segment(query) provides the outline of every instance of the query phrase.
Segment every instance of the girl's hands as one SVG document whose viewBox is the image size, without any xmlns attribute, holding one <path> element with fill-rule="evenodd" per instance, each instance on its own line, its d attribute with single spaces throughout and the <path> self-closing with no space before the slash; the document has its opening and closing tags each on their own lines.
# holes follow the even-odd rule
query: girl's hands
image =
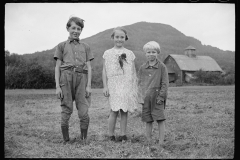
<svg viewBox="0 0 240 160">
<path fill-rule="evenodd" d="M 63 96 L 62 91 L 60 87 L 58 87 L 57 86 L 56 91 L 57 98 L 62 100 L 63 98 Z"/>
<path fill-rule="evenodd" d="M 92 90 L 91 92 L 91 87 L 87 86 L 86 89 L 86 98 L 88 98 L 91 94 Z"/>
<path fill-rule="evenodd" d="M 103 93 L 105 97 L 109 97 L 109 91 L 108 87 L 104 87 L 103 89 Z"/>
</svg>

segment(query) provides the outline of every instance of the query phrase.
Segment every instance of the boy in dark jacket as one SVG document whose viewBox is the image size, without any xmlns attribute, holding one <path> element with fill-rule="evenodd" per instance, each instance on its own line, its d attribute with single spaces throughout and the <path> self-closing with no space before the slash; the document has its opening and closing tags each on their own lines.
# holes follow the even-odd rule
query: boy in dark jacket
<svg viewBox="0 0 240 160">
<path fill-rule="evenodd" d="M 165 124 L 165 116 L 164 111 L 167 97 L 168 85 L 169 85 L 167 68 L 157 57 L 158 54 L 160 54 L 160 47 L 158 43 L 154 41 L 151 41 L 144 45 L 143 49 L 147 58 L 147 62 L 143 64 L 140 68 L 138 73 L 140 93 L 141 93 L 140 102 L 142 105 L 142 121 L 146 123 L 146 135 L 148 143 L 152 142 L 151 141 L 151 137 L 153 124 L 153 122 L 157 120 L 159 132 L 159 144 L 162 145 L 164 140 Z"/>
</svg>

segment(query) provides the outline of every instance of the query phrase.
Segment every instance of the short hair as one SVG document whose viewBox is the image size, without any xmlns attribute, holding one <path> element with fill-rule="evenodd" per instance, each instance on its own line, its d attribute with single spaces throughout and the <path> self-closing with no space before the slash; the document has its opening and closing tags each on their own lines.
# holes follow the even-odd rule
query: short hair
<svg viewBox="0 0 240 160">
<path fill-rule="evenodd" d="M 127 41 L 129 39 L 127 34 L 127 30 L 126 32 L 125 28 L 121 27 L 116 27 L 115 29 L 114 27 L 112 34 L 111 33 L 111 38 L 114 38 L 115 32 L 116 30 L 120 30 L 124 32 L 125 34 L 125 41 Z"/>
<path fill-rule="evenodd" d="M 157 42 L 153 41 L 151 41 L 147 43 L 143 46 L 144 53 L 145 52 L 147 51 L 145 50 L 152 49 L 156 50 L 159 55 L 161 51 L 160 46 Z"/>
<path fill-rule="evenodd" d="M 75 22 L 77 25 L 81 27 L 82 30 L 84 27 L 84 20 L 78 17 L 70 17 L 67 23 L 66 28 L 69 29 L 67 28 L 71 27 L 71 22 Z"/>
</svg>

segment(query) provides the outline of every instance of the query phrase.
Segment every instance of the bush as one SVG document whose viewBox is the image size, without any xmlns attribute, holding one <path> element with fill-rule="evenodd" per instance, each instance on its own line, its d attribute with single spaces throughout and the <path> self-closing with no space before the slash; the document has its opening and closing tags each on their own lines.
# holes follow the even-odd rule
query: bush
<svg viewBox="0 0 240 160">
<path fill-rule="evenodd" d="M 197 77 L 196 78 L 194 81 L 198 83 L 204 83 L 204 80 L 206 76 L 206 72 L 205 72 L 201 70 L 198 71 L 193 74 L 193 77 Z"/>
<path fill-rule="evenodd" d="M 194 81 L 193 79 L 193 83 L 202 83 L 216 85 L 230 85 L 235 84 L 235 74 L 229 73 L 228 73 L 224 75 L 222 73 L 218 72 L 208 72 L 200 70 L 196 72 L 192 75 L 197 78 Z"/>
<path fill-rule="evenodd" d="M 12 89 L 23 89 L 21 88 L 30 89 L 37 89 L 54 88 L 55 86 L 54 72 L 49 69 L 44 68 L 37 63 L 36 62 L 32 62 L 30 63 L 20 63 L 22 64 L 12 66 L 12 65 L 5 67 L 5 88 Z"/>
<path fill-rule="evenodd" d="M 9 66 L 5 68 L 5 88 L 13 89 L 20 88 L 18 87 L 23 88 L 21 87 L 24 82 L 25 80 L 25 71 L 23 70 L 21 65 L 17 66 Z"/>
<path fill-rule="evenodd" d="M 230 74 L 226 76 L 225 75 L 224 80 L 225 84 L 232 85 L 230 84 L 235 84 L 235 75 L 234 74 Z"/>
</svg>

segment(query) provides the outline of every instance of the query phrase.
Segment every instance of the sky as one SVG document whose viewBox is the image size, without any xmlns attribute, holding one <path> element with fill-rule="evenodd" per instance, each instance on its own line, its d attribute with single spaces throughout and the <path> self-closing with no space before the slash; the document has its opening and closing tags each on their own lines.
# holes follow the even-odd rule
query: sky
<svg viewBox="0 0 240 160">
<path fill-rule="evenodd" d="M 68 39 L 69 34 L 66 29 L 66 23 L 71 16 L 76 16 L 85 20 L 84 27 L 79 39 L 90 37 L 102 31 L 120 26 L 130 25 L 142 21 L 154 23 L 160 23 L 170 25 L 187 36 L 193 37 L 201 41 L 203 45 L 210 45 L 225 50 L 235 51 L 235 4 L 227 3 L 5 3 L 5 52 L 7 49 L 10 53 L 25 54 L 44 51 L 51 49 L 61 42 Z"/>
</svg>

